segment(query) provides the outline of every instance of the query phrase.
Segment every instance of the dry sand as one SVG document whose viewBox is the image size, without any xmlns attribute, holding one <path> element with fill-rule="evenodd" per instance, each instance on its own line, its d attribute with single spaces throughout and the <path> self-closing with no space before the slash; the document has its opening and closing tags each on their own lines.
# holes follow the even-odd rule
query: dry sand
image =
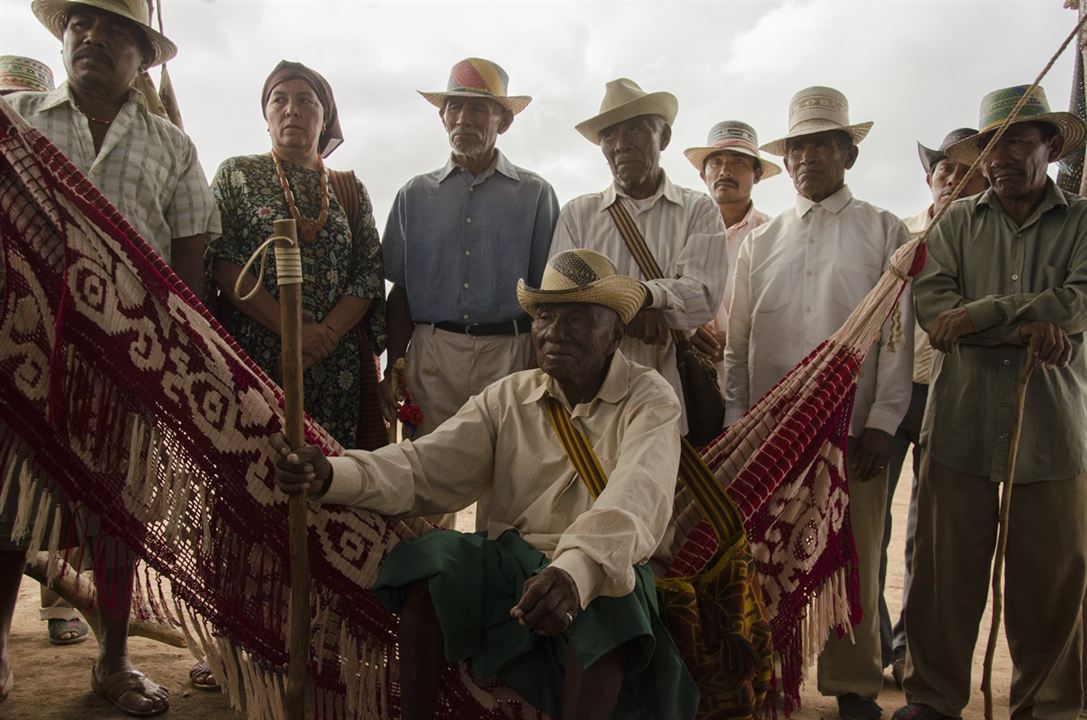
<svg viewBox="0 0 1087 720">
<path fill-rule="evenodd" d="M 124 717 L 90 691 L 89 679 L 96 648 L 93 638 L 76 646 L 56 647 L 48 642 L 45 624 L 38 619 L 38 585 L 24 578 L 12 632 L 11 649 L 15 679 L 14 689 L 8 700 L 0 705 L 0 720 L 101 720 Z M 189 652 L 134 637 L 131 642 L 131 657 L 152 678 L 169 688 L 171 695 L 171 709 L 164 717 L 176 720 L 203 720 L 207 718 L 242 718 L 230 710 L 224 695 L 193 690 L 188 683 L 188 672 L 193 662 Z M 894 615 L 900 606 L 904 523 L 910 478 L 904 475 L 894 498 L 894 517 L 899 520 L 894 528 L 888 577 L 888 600 Z M 804 688 L 803 708 L 793 716 L 803 720 L 837 717 L 835 699 L 819 697 L 813 677 Z M 1006 645 L 1001 637 L 994 672 L 996 716 L 1007 718 L 1007 696 L 1011 670 Z M 895 688 L 888 673 L 879 701 L 887 718 L 904 703 L 902 693 Z M 974 686 L 979 688 L 984 639 L 988 633 L 989 619 L 987 615 L 979 632 L 979 648 L 975 657 Z M 977 689 L 963 716 L 969 720 L 980 720 L 983 716 L 981 692 Z M 462 514 L 457 524 L 463 528 L 472 528 L 471 517 Z"/>
</svg>

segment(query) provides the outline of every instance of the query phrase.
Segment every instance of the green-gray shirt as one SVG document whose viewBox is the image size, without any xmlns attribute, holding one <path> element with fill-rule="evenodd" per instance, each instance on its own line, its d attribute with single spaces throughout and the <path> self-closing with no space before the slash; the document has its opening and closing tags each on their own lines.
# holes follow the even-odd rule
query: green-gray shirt
<svg viewBox="0 0 1087 720">
<path fill-rule="evenodd" d="M 1065 369 L 1036 369 L 1028 384 L 1015 480 L 1023 483 L 1072 478 L 1087 469 L 1087 355 L 1084 351 L 1083 332 L 1087 327 L 1087 199 L 1064 193 L 1049 179 L 1041 205 L 1020 228 L 1007 216 L 992 190 L 954 203 L 928 238 L 928 264 L 913 285 L 917 320 L 927 330 L 942 311 L 965 306 L 978 332 L 961 337 L 951 354 L 936 353 L 921 441 L 937 462 L 963 473 L 988 476 L 995 481 L 1006 478 L 1009 434 L 1014 417 L 1018 374 L 1028 355 L 1017 331 L 1024 324 L 1037 319 L 1052 322 L 1069 334 L 1074 349 L 1071 364 Z"/>
</svg>

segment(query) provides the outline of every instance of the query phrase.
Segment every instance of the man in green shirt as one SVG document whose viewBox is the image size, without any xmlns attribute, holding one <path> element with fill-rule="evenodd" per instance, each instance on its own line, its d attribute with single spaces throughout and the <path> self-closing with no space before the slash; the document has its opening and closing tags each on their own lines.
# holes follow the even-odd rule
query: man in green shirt
<svg viewBox="0 0 1087 720">
<path fill-rule="evenodd" d="M 1020 368 L 1032 354 L 1040 367 L 1029 380 L 1017 462 L 1005 567 L 1006 634 L 1014 666 L 1009 700 L 1011 717 L 1077 718 L 1081 704 L 1081 606 L 1087 581 L 1087 361 L 1083 349 L 1083 332 L 1087 327 L 1087 200 L 1061 191 L 1047 175 L 1048 164 L 1083 147 L 1084 123 L 1068 113 L 1051 113 L 1042 88 L 1037 89 L 981 167 L 992 188 L 979 195 L 953 203 L 928 239 L 929 264 L 913 285 L 918 320 L 937 351 L 921 438 L 924 453 L 919 486 L 913 574 L 906 601 L 907 657 L 904 691 L 909 704 L 895 713 L 895 720 L 929 720 L 959 716 L 969 700 L 972 655 L 986 601 L 997 528 L 999 483 L 1010 475 L 1007 460 Z M 947 155 L 967 164 L 973 161 L 1028 87 L 999 90 L 982 99 L 981 132 L 948 147 Z"/>
</svg>

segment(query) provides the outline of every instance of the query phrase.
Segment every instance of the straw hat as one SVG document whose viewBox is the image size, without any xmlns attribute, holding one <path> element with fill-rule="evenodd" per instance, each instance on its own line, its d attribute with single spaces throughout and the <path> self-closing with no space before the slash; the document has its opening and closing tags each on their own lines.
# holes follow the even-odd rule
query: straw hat
<svg viewBox="0 0 1087 720">
<path fill-rule="evenodd" d="M 821 86 L 813 86 L 797 92 L 791 99 L 789 113 L 789 130 L 786 136 L 763 145 L 761 150 L 780 156 L 786 155 L 786 140 L 793 138 L 834 130 L 846 132 L 851 138 L 854 144 L 858 144 L 865 138 L 872 126 L 872 122 L 850 124 L 848 114 L 848 101 L 841 92 L 833 88 Z"/>
<path fill-rule="evenodd" d="M 759 160 L 762 171 L 761 180 L 780 174 L 783 170 L 778 165 L 762 157 L 759 151 L 756 131 L 749 125 L 740 121 L 722 121 L 713 126 L 708 135 L 706 147 L 695 147 L 684 150 L 684 154 L 700 173 L 703 171 L 706 159 L 711 155 L 726 150 L 750 156 Z"/>
<path fill-rule="evenodd" d="M 602 130 L 631 118 L 643 115 L 661 115 L 669 126 L 673 124 L 678 111 L 678 101 L 672 93 L 662 92 L 645 93 L 632 79 L 620 78 L 606 83 L 604 96 L 598 114 L 576 125 L 577 131 L 594 144 L 599 144 L 599 135 Z"/>
<path fill-rule="evenodd" d="M 993 91 L 981 100 L 979 125 L 981 129 L 974 135 L 954 143 L 946 149 L 947 155 L 964 164 L 971 164 L 980 154 L 979 142 L 982 136 L 996 129 L 1008 116 L 1017 102 L 1029 89 L 1030 85 L 1020 85 Z M 1044 89 L 1038 86 L 1011 124 L 1026 122 L 1045 122 L 1055 126 L 1065 141 L 1064 157 L 1080 149 L 1085 139 L 1085 122 L 1070 112 L 1051 112 Z"/>
<path fill-rule="evenodd" d="M 535 317 L 539 305 L 558 303 L 585 303 L 602 305 L 618 313 L 623 323 L 629 323 L 641 308 L 645 298 L 646 290 L 643 284 L 629 277 L 618 275 L 614 266 L 608 258 L 596 251 L 585 249 L 574 249 L 559 253 L 551 258 L 544 270 L 539 289 L 529 288 L 521 278 L 517 284 L 517 296 L 520 304 L 530 316 Z"/>
<path fill-rule="evenodd" d="M 54 81 L 52 73 L 48 66 L 36 60 L 26 57 L 11 55 L 1 55 L 0 60 L 0 94 L 21 91 L 31 91 L 48 92 L 54 89 Z"/>
<path fill-rule="evenodd" d="M 931 173 L 936 164 L 947 157 L 946 151 L 949 146 L 959 141 L 971 136 L 976 135 L 978 131 L 973 128 L 959 128 L 948 133 L 937 150 L 926 147 L 919 142 L 917 144 L 919 156 L 923 167 L 927 175 Z"/>
<path fill-rule="evenodd" d="M 489 60 L 478 58 L 467 58 L 455 64 L 450 71 L 446 90 L 431 92 L 418 91 L 426 100 L 441 109 L 448 97 L 484 97 L 499 103 L 514 115 L 520 113 L 533 99 L 529 96 L 508 96 L 508 75 L 499 65 Z"/>
<path fill-rule="evenodd" d="M 149 41 L 154 53 L 147 66 L 152 67 L 172 59 L 177 53 L 176 45 L 160 33 L 151 28 L 149 24 L 148 7 L 146 0 L 34 0 L 31 6 L 32 10 L 42 24 L 58 39 L 62 39 L 66 17 L 73 7 L 80 5 L 96 8 L 116 15 L 136 23 L 145 34 Z"/>
</svg>

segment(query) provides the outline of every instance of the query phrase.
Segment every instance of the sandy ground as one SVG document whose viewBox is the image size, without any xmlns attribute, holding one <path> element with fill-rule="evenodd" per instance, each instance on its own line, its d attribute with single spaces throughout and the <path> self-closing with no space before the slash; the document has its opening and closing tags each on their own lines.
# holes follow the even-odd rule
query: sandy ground
<svg viewBox="0 0 1087 720">
<path fill-rule="evenodd" d="M 0 720 L 101 720 L 124 717 L 90 691 L 89 678 L 96 650 L 93 639 L 76 646 L 54 647 L 48 641 L 44 622 L 38 621 L 38 585 L 25 578 L 21 591 L 11 639 L 11 649 L 15 679 L 14 689 L 7 701 L 0 705 Z M 231 710 L 223 694 L 192 690 L 188 682 L 188 673 L 193 661 L 187 651 L 166 646 L 134 637 L 131 642 L 131 657 L 149 676 L 167 687 L 171 694 L 171 709 L 165 717 L 177 720 L 203 720 L 207 718 L 241 718 Z M 893 616 L 897 612 L 901 598 L 902 555 L 909 477 L 903 477 L 894 498 L 894 516 L 903 520 L 894 527 L 888 582 L 888 598 Z M 1001 639 L 994 671 L 996 716 L 1007 718 L 1007 698 L 1011 669 L 1005 642 Z M 806 685 L 802 709 L 793 716 L 803 720 L 818 718 L 836 719 L 836 701 L 818 696 L 813 677 Z M 902 693 L 895 688 L 888 672 L 879 702 L 887 719 L 904 702 Z M 980 683 L 984 639 L 988 633 L 989 619 L 987 615 L 982 625 L 974 669 L 975 687 Z M 979 720 L 983 717 L 982 694 L 978 689 L 964 715 L 969 720 Z M 473 527 L 473 519 L 462 512 L 457 524 L 464 529 Z"/>
</svg>

